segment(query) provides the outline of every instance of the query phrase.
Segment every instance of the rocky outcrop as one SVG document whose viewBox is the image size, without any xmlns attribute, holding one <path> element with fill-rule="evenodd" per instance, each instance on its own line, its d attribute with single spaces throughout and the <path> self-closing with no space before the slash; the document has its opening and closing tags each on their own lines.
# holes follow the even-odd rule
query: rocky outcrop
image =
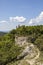
<svg viewBox="0 0 43 65">
<path fill-rule="evenodd" d="M 34 44 L 30 43 L 27 42 L 28 37 L 22 37 L 24 36 L 20 37 L 16 36 L 15 39 L 15 43 L 16 43 L 20 46 L 24 48 L 20 54 L 21 55 L 18 55 L 16 59 L 20 61 L 17 62 L 17 65 L 43 65 L 43 63 L 37 61 L 37 59 L 38 59 L 40 55 L 40 51 L 39 50 Z M 15 64 L 14 63 L 14 65 L 15 65 Z"/>
<path fill-rule="evenodd" d="M 27 41 L 27 37 L 22 37 L 24 36 L 21 37 L 15 36 L 15 42 L 21 46 L 24 45 Z"/>
</svg>

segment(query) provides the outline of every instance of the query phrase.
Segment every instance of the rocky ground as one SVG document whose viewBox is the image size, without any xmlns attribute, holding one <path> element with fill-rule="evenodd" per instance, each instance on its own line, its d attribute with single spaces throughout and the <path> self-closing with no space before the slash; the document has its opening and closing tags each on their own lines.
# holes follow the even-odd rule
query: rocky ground
<svg viewBox="0 0 43 65">
<path fill-rule="evenodd" d="M 15 62 L 13 61 L 10 63 L 6 65 L 43 65 L 43 62 L 38 60 L 40 59 L 40 52 L 38 48 L 34 45 L 31 43 L 26 42 L 26 40 L 23 36 L 20 40 L 16 41 L 16 43 L 20 41 L 19 45 L 20 43 L 24 43 L 23 44 L 19 46 L 23 46 L 23 48 L 24 48 L 22 52 L 17 58 L 18 59 L 19 59 L 21 60 L 19 60 Z M 24 42 L 25 40 L 25 44 Z M 23 58 L 21 59 L 19 58 Z M 21 42 L 21 40 L 22 40 L 22 41 Z M 24 41 L 23 42 L 23 40 L 24 40 Z"/>
</svg>

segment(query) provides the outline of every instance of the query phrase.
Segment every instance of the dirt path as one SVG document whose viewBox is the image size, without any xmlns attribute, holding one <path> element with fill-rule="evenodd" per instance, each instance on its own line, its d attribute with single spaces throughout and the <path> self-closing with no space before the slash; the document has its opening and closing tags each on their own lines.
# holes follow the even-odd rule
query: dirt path
<svg viewBox="0 0 43 65">
<path fill-rule="evenodd" d="M 27 57 L 29 56 L 24 57 L 24 62 L 26 62 L 31 65 L 34 65 L 36 61 L 39 57 L 40 56 L 40 52 L 38 48 L 36 48 L 36 51 L 38 52 L 35 52 L 36 54 L 34 58 L 28 59 Z M 27 49 L 29 49 L 28 46 L 28 44 L 25 48 L 24 52 L 28 51 L 27 52 L 29 51 L 30 54 L 31 52 Z M 18 65 L 22 65 L 23 61 L 22 59 Z M 32 46 L 30 47 L 34 48 L 34 45 L 32 43 L 29 47 Z M 34 53 L 33 52 L 33 54 L 34 54 Z"/>
<path fill-rule="evenodd" d="M 27 58 L 26 61 L 27 62 L 31 65 L 33 65 L 39 57 L 40 53 L 41 52 L 37 49 L 38 54 L 32 59 L 28 60 Z"/>
</svg>

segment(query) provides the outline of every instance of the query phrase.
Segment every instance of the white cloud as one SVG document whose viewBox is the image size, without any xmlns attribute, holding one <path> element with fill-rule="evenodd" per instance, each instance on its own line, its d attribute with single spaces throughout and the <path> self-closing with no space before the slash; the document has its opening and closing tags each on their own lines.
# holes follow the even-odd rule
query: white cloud
<svg viewBox="0 0 43 65">
<path fill-rule="evenodd" d="M 0 22 L 1 23 L 5 23 L 7 21 L 3 20 L 1 21 Z"/>
<path fill-rule="evenodd" d="M 20 17 L 21 16 L 17 16 L 15 17 L 10 17 L 10 21 L 12 21 L 17 22 L 15 21 L 19 22 L 23 22 L 27 19 L 26 18 L 22 16 Z"/>
<path fill-rule="evenodd" d="M 30 19 L 29 24 L 31 25 L 32 24 L 39 23 L 43 21 L 43 12 L 42 12 L 38 15 L 40 16 L 35 17 L 37 18 Z"/>
</svg>

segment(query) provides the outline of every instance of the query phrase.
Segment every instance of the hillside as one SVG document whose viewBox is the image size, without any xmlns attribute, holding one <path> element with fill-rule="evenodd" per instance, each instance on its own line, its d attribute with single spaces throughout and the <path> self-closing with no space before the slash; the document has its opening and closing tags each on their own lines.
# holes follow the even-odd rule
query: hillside
<svg viewBox="0 0 43 65">
<path fill-rule="evenodd" d="M 15 29 L 14 29 L 8 33 L 1 37 L 0 38 L 0 65 L 43 65 L 43 25 L 35 26 L 26 26 L 22 25 L 24 26 L 19 26 Z"/>
</svg>

